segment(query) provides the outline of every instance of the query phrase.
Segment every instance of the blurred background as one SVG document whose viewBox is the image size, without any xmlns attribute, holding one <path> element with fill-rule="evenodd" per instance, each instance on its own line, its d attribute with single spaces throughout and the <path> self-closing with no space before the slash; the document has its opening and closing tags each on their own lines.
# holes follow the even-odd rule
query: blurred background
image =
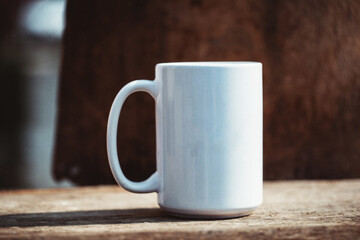
<svg viewBox="0 0 360 240">
<path fill-rule="evenodd" d="M 57 93 L 59 78 L 59 69 L 61 57 L 61 40 L 65 22 L 65 0 L 44 1 L 2 0 L 0 4 L 0 104 L 1 108 L 0 131 L 0 188 L 25 188 L 71 186 L 67 181 L 56 183 L 51 175 L 51 162 L 53 155 L 56 120 L 57 98 Z"/>
<path fill-rule="evenodd" d="M 17 188 L 65 187 L 74 185 L 105 184 L 114 183 L 107 161 L 105 141 L 107 115 L 114 97 L 122 86 L 135 79 L 154 79 L 154 67 L 156 63 L 174 61 L 259 61 L 263 63 L 264 77 L 264 180 L 295 179 L 335 179 L 360 177 L 360 1 L 354 0 L 339 1 L 331 0 L 300 1 L 230 0 L 226 1 L 202 0 L 169 1 L 151 0 L 119 1 L 75 0 L 0 0 L 0 104 L 1 108 L 0 131 L 0 189 Z M 155 149 L 154 102 L 150 96 L 137 92 L 126 101 L 119 124 L 119 156 L 126 175 L 134 181 L 143 180 L 155 170 Z"/>
</svg>

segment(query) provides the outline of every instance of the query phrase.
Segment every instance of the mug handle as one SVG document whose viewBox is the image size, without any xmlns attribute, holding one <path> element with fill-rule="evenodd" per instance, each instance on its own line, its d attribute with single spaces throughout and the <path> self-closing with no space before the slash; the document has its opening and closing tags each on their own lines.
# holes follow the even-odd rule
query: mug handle
<svg viewBox="0 0 360 240">
<path fill-rule="evenodd" d="M 144 80 L 135 80 L 125 85 L 119 92 L 115 98 L 111 108 L 108 120 L 107 131 L 107 150 L 108 158 L 110 166 L 112 173 L 118 184 L 127 190 L 133 192 L 142 193 L 153 192 L 157 192 L 159 187 L 159 179 L 158 172 L 153 173 L 149 178 L 141 182 L 134 182 L 126 178 L 120 166 L 117 151 L 117 136 L 118 122 L 121 110 L 124 102 L 129 95 L 135 92 L 143 91 L 149 93 L 156 101 L 157 91 L 157 85 L 156 81 Z"/>
</svg>

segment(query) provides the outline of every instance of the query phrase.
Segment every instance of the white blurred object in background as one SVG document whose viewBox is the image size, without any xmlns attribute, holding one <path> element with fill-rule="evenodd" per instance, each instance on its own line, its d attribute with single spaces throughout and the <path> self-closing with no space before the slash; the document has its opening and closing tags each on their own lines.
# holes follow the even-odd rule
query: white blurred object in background
<svg viewBox="0 0 360 240">
<path fill-rule="evenodd" d="M 42 37 L 52 37 L 60 39 L 62 35 L 65 23 L 64 17 L 65 7 L 65 0 L 45 0 L 41 1 L 30 2 L 28 5 L 26 5 L 21 15 L 20 24 L 28 33 Z"/>
<path fill-rule="evenodd" d="M 24 34 L 23 38 L 24 44 L 24 53 L 26 61 L 25 74 L 27 84 L 26 91 L 26 98 L 28 113 L 28 119 L 24 126 L 23 137 L 23 151 L 24 165 L 21 169 L 23 187 L 36 188 L 61 187 L 71 186 L 69 182 L 56 183 L 51 176 L 52 161 L 56 128 L 57 97 L 59 70 L 61 55 L 61 38 L 65 24 L 64 15 L 66 2 L 63 0 L 44 0 L 42 1 L 33 1 L 26 5 L 20 15 L 19 24 L 20 29 Z"/>
</svg>

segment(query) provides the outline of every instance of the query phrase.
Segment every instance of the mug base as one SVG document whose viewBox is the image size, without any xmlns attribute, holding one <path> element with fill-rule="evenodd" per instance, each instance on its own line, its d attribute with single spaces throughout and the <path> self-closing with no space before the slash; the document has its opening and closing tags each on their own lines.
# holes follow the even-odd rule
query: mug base
<svg viewBox="0 0 360 240">
<path fill-rule="evenodd" d="M 257 207 L 247 208 L 238 209 L 216 210 L 198 210 L 178 209 L 166 207 L 159 205 L 162 210 L 163 210 L 170 215 L 177 217 L 183 218 L 198 219 L 222 219 L 237 218 L 247 216 L 251 214 L 256 208 Z"/>
</svg>

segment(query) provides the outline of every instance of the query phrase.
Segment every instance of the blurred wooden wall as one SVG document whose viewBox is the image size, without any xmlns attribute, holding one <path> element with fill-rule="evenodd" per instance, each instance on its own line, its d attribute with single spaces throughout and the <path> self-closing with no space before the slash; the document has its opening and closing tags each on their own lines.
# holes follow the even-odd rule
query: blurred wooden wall
<svg viewBox="0 0 360 240">
<path fill-rule="evenodd" d="M 107 118 L 112 101 L 119 89 L 128 82 L 135 79 L 154 79 L 154 67 L 156 63 L 172 61 L 239 60 L 262 61 L 264 69 L 264 179 L 343 178 L 360 177 L 360 1 L 353 0 L 341 1 L 334 0 L 318 1 L 289 1 L 229 0 L 225 1 L 207 0 L 165 1 L 157 0 L 139 1 L 124 1 L 68 0 L 62 62 L 56 151 L 54 162 L 54 174 L 57 179 L 69 179 L 80 184 L 114 183 L 107 162 L 105 139 Z M 151 97 L 144 94 L 134 94 L 125 104 L 120 121 L 120 159 L 127 176 L 134 180 L 142 180 L 155 170 L 155 146 L 154 103 Z"/>
<path fill-rule="evenodd" d="M 28 82 L 25 76 L 24 67 L 26 60 L 23 51 L 22 42 L 20 41 L 21 35 L 16 31 L 18 27 L 18 21 L 22 8 L 27 0 L 1 0 L 0 3 L 0 189 L 7 188 L 15 188 L 24 185 L 23 175 L 24 175 L 23 167 L 25 163 L 23 144 L 23 130 L 25 125 L 28 120 L 29 114 L 27 110 L 25 98 L 27 92 Z"/>
</svg>

